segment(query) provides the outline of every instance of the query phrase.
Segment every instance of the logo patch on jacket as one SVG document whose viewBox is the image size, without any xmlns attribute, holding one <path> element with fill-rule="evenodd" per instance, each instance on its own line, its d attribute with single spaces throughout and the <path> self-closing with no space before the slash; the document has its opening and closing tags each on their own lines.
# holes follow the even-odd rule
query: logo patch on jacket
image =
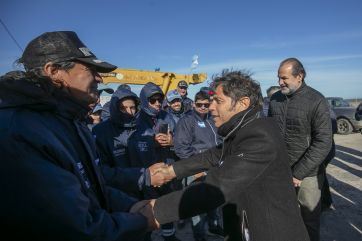
<svg viewBox="0 0 362 241">
<path fill-rule="evenodd" d="M 206 127 L 205 123 L 201 121 L 198 121 L 197 123 L 199 127 L 204 128 Z"/>
<path fill-rule="evenodd" d="M 115 156 L 125 155 L 126 151 L 126 149 L 124 148 L 121 148 L 114 150 L 113 153 Z"/>
<path fill-rule="evenodd" d="M 139 150 L 139 151 L 143 152 L 147 152 L 148 150 L 148 143 L 144 141 L 139 141 L 137 145 Z"/>
</svg>

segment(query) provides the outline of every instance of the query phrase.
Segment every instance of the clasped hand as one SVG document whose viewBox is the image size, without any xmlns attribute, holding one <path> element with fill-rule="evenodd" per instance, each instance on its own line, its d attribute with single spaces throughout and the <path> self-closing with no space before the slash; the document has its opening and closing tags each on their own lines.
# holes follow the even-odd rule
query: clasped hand
<svg viewBox="0 0 362 241">
<path fill-rule="evenodd" d="M 147 220 L 147 224 L 148 224 L 147 230 L 150 231 L 161 228 L 160 227 L 160 225 L 154 216 L 154 212 L 153 210 L 155 203 L 156 200 L 154 199 L 150 200 L 143 200 L 136 203 L 131 207 L 130 212 L 131 213 L 139 213 L 144 216 Z"/>
<path fill-rule="evenodd" d="M 157 187 L 159 187 L 175 178 L 176 176 L 173 168 L 172 165 L 168 165 L 164 163 L 156 163 L 148 168 L 150 172 L 151 181 L 151 185 Z"/>
</svg>

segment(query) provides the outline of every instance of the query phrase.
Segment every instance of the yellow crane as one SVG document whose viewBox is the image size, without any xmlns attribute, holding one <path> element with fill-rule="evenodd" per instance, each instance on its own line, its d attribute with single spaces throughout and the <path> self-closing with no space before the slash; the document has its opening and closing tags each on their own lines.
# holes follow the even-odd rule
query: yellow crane
<svg viewBox="0 0 362 241">
<path fill-rule="evenodd" d="M 146 71 L 144 70 L 128 69 L 118 68 L 110 73 L 102 73 L 103 83 L 106 84 L 111 83 L 128 84 L 143 85 L 149 82 L 152 82 L 161 87 L 164 93 L 171 89 L 176 89 L 177 85 L 180 80 L 185 80 L 187 83 L 192 85 L 201 83 L 207 79 L 207 73 L 183 74 L 178 74 L 171 72 Z"/>
</svg>

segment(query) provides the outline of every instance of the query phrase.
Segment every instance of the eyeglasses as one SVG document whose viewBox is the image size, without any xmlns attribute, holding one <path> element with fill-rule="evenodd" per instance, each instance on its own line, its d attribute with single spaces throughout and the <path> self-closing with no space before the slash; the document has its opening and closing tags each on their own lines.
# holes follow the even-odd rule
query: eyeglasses
<svg viewBox="0 0 362 241">
<path fill-rule="evenodd" d="M 199 108 L 201 108 L 203 105 L 205 108 L 209 108 L 210 104 L 211 103 L 195 103 L 195 106 Z"/>
<path fill-rule="evenodd" d="M 159 103 L 163 103 L 162 102 L 163 99 L 160 97 L 152 97 L 148 99 L 150 100 L 148 101 L 152 104 L 155 104 L 157 100 Z"/>
</svg>

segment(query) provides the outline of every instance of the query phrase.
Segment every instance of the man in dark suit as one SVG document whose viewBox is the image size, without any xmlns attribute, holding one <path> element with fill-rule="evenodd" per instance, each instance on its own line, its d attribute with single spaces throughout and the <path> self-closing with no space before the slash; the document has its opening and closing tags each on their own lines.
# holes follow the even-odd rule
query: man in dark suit
<svg viewBox="0 0 362 241">
<path fill-rule="evenodd" d="M 204 181 L 195 183 L 182 190 L 168 194 L 150 202 L 153 207 L 155 219 L 159 223 L 165 223 L 201 214 L 223 205 L 223 212 L 225 240 L 251 240 L 256 241 L 267 240 L 271 241 L 292 240 L 305 241 L 309 239 L 298 208 L 295 191 L 292 182 L 292 177 L 285 144 L 275 122 L 267 118 L 259 118 L 262 102 L 262 97 L 259 84 L 252 79 L 248 73 L 224 70 L 221 75 L 216 77 L 213 81 L 212 86 L 215 92 L 211 106 L 209 107 L 219 134 L 223 137 L 224 143 L 207 151 L 175 163 L 160 170 L 169 180 L 176 177 L 180 179 L 204 171 L 208 171 Z"/>
</svg>

